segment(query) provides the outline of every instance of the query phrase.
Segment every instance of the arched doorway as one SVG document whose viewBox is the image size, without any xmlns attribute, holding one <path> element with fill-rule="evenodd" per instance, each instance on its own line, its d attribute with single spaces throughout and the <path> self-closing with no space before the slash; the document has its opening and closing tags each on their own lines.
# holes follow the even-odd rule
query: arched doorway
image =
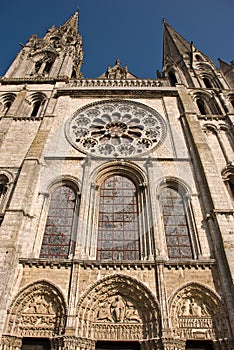
<svg viewBox="0 0 234 350">
<path fill-rule="evenodd" d="M 5 335 L 3 333 L 3 339 L 4 349 L 16 348 L 26 350 L 50 350 L 50 341 L 64 333 L 66 310 L 64 299 L 60 291 L 53 285 L 45 281 L 39 281 L 26 287 L 15 297 L 8 312 Z"/>
<path fill-rule="evenodd" d="M 212 291 L 208 288 L 202 285 L 195 283 L 191 283 L 181 288 L 172 298 L 170 304 L 170 309 L 173 331 L 174 334 L 181 339 L 187 341 L 186 348 L 191 349 L 201 349 L 210 350 L 212 342 L 222 339 L 228 339 L 230 334 L 229 331 L 229 327 L 221 299 Z"/>
<path fill-rule="evenodd" d="M 146 341 L 151 338 L 151 343 L 158 338 L 160 326 L 159 321 L 160 320 L 158 303 L 152 293 L 140 282 L 128 276 L 117 274 L 116 275 L 107 277 L 96 283 L 88 290 L 84 294 L 78 306 L 77 315 L 77 335 L 82 338 L 95 339 L 98 349 L 118 349 L 121 345 L 122 349 L 137 350 L 140 341 Z"/>
</svg>

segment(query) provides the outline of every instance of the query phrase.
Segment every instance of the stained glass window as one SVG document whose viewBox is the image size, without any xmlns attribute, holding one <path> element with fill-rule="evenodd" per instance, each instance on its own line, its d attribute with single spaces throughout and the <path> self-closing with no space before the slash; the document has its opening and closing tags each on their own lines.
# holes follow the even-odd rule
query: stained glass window
<svg viewBox="0 0 234 350">
<path fill-rule="evenodd" d="M 97 250 L 97 259 L 120 260 L 135 260 L 139 259 L 139 235 L 138 212 L 136 187 L 131 180 L 123 176 L 116 175 L 105 180 L 101 187 L 100 191 L 99 214 L 99 218 Z"/>
<path fill-rule="evenodd" d="M 59 187 L 52 193 L 50 206 L 45 229 L 40 256 L 41 258 L 54 257 L 67 258 L 71 248 L 71 242 L 72 230 L 76 205 L 76 193 L 70 186 L 65 185 L 60 187 Z"/>
<path fill-rule="evenodd" d="M 172 188 L 167 187 L 163 189 L 161 196 L 161 201 L 164 223 L 165 232 L 167 245 L 168 253 L 169 258 L 192 258 L 192 253 L 190 237 L 189 232 L 183 197 L 181 196 L 179 192 Z"/>
</svg>

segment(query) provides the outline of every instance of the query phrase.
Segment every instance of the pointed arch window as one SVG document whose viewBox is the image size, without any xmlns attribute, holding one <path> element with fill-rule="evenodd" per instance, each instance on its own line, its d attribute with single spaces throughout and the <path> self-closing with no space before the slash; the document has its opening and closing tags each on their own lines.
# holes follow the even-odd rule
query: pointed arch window
<svg viewBox="0 0 234 350">
<path fill-rule="evenodd" d="M 165 233 L 168 253 L 168 257 L 177 259 L 184 258 L 193 258 L 191 239 L 189 231 L 188 218 L 186 212 L 185 199 L 184 201 L 183 195 L 178 192 L 178 190 L 172 187 L 166 187 L 162 190 L 161 197 L 161 202 Z"/>
<path fill-rule="evenodd" d="M 62 185 L 53 192 L 51 196 L 51 200 L 44 235 L 40 255 L 41 258 L 67 258 L 70 254 L 74 252 L 74 247 L 73 228 L 75 224 L 76 220 L 77 204 L 77 192 L 70 186 L 66 185 Z"/>
<path fill-rule="evenodd" d="M 106 179 L 102 184 L 100 189 L 99 212 L 98 234 L 97 249 L 97 259 L 120 260 L 138 260 L 140 255 L 139 234 L 138 209 L 137 192 L 135 184 L 127 177 L 118 175 L 114 175 Z"/>
</svg>

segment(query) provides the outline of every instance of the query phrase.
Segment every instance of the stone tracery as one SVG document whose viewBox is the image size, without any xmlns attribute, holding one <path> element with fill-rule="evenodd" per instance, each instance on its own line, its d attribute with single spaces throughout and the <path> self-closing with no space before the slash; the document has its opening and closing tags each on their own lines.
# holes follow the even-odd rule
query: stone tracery
<svg viewBox="0 0 234 350">
<path fill-rule="evenodd" d="M 85 153 L 89 153 L 95 156 L 106 157 L 117 157 L 140 155 L 151 149 L 155 148 L 162 141 L 165 136 L 166 129 L 166 125 L 162 117 L 154 110 L 141 104 L 130 101 L 107 101 L 92 105 L 77 111 L 69 121 L 66 128 L 66 135 L 70 143 L 76 148 Z"/>
</svg>

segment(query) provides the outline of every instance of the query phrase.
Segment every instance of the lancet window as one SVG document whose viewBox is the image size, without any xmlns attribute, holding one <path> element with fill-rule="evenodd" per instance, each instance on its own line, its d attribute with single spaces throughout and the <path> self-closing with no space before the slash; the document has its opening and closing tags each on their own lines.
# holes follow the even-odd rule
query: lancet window
<svg viewBox="0 0 234 350">
<path fill-rule="evenodd" d="M 161 202 L 163 218 L 166 240 L 168 255 L 169 258 L 173 258 L 177 259 L 184 258 L 193 258 L 192 246 L 191 241 L 188 219 L 185 200 L 182 195 L 177 188 L 170 187 L 166 187 L 162 189 L 161 198 Z"/>
<path fill-rule="evenodd" d="M 70 186 L 65 184 L 55 189 L 51 196 L 51 200 L 48 215 L 43 239 L 40 256 L 42 258 L 66 258 L 74 252 L 74 243 L 75 239 L 73 234 L 73 230 L 75 226 L 76 222 L 76 216 L 78 203 L 77 202 L 77 192 Z"/>
</svg>

